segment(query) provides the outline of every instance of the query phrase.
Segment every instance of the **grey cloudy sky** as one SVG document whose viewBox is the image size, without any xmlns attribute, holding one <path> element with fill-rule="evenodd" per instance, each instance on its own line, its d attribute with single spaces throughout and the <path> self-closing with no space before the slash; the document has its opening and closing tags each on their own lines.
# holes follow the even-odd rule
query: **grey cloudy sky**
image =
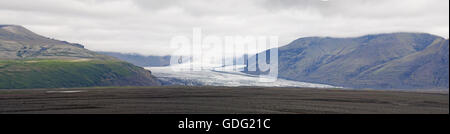
<svg viewBox="0 0 450 134">
<path fill-rule="evenodd" d="M 100 51 L 132 52 L 150 55 L 161 55 L 170 54 L 169 43 L 171 38 L 178 35 L 185 35 L 192 38 L 192 27 L 201 27 L 204 35 L 216 35 L 220 36 L 233 35 L 279 35 L 280 45 L 286 44 L 295 39 L 308 36 L 318 36 L 349 37 L 375 33 L 398 32 L 425 32 L 449 38 L 449 0 L 63 0 L 0 0 L 0 24 L 13 24 L 22 25 L 37 33 L 48 37 L 80 43 L 93 50 Z"/>
</svg>

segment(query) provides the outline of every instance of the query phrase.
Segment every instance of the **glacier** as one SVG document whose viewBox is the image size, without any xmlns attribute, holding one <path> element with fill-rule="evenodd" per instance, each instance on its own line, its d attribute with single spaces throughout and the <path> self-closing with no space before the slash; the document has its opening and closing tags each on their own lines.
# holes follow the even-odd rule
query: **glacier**
<svg viewBox="0 0 450 134">
<path fill-rule="evenodd" d="M 258 75 L 252 75 L 237 71 L 233 71 L 233 67 L 219 67 L 215 66 L 211 67 L 202 67 L 202 69 L 197 69 L 197 71 L 193 71 L 189 69 L 175 69 L 170 66 L 165 66 L 163 67 L 145 67 L 145 69 L 150 70 L 154 76 L 155 76 L 165 85 L 174 85 L 197 86 L 220 86 L 233 87 L 246 86 L 269 87 L 296 87 L 319 88 L 343 88 L 330 85 L 302 82 L 295 81 L 283 79 L 278 78 L 275 82 L 261 82 Z"/>
</svg>

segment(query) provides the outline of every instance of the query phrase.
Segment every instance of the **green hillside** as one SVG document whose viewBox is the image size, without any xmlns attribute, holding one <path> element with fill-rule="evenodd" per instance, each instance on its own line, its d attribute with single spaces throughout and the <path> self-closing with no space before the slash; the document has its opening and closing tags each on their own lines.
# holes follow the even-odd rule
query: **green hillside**
<svg viewBox="0 0 450 134">
<path fill-rule="evenodd" d="M 33 88 L 50 88 L 73 87 L 104 86 L 156 86 L 160 84 L 155 77 L 151 75 L 150 71 L 145 69 L 109 56 L 98 54 L 85 48 L 80 44 L 52 39 L 34 33 L 21 26 L 11 25 L 0 25 L 0 89 Z"/>
<path fill-rule="evenodd" d="M 151 76 L 149 72 L 141 68 L 125 62 L 109 60 L 89 60 L 84 60 L 4 60 L 0 61 L 0 89 L 19 88 L 45 88 L 68 87 L 108 86 L 144 85 L 151 85 L 150 81 L 156 82 L 147 78 Z M 128 82 L 132 81 L 132 83 Z"/>
</svg>

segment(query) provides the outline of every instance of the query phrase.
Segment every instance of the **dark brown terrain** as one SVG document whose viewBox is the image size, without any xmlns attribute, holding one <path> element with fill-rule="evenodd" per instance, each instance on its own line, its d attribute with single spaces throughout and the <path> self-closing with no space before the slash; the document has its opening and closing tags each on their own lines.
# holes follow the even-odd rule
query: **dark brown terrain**
<svg viewBox="0 0 450 134">
<path fill-rule="evenodd" d="M 111 88 L 105 87 L 103 88 L 82 88 L 60 89 L 26 89 L 0 90 L 0 113 L 5 114 L 14 114 L 18 113 L 37 114 L 49 113 L 64 114 L 163 114 L 193 113 L 198 114 L 223 113 L 227 114 L 234 113 L 270 113 L 279 114 L 283 113 L 292 114 L 339 114 L 343 113 L 372 114 L 449 114 L 449 96 L 448 92 L 425 93 L 420 92 L 384 91 L 361 90 L 316 89 L 304 88 L 274 88 L 252 87 L 239 87 L 235 88 L 229 87 L 117 87 Z"/>
</svg>

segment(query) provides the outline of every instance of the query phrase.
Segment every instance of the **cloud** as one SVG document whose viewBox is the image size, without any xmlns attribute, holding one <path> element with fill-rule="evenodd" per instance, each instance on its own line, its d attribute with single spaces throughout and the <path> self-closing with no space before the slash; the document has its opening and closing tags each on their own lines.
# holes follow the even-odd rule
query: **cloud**
<svg viewBox="0 0 450 134">
<path fill-rule="evenodd" d="M 204 35 L 278 35 L 280 39 L 280 45 L 284 45 L 297 38 L 309 36 L 323 36 L 344 37 L 357 36 L 374 33 L 397 32 L 425 32 L 449 38 L 449 0 L 443 0 L 338 0 L 280 0 L 276 1 L 270 0 L 188 0 L 87 0 L 19 0 L 15 1 L 5 0 L 0 0 L 0 24 L 13 24 L 22 25 L 42 35 L 50 37 L 84 44 L 87 48 L 100 51 L 134 52 L 149 55 L 164 55 L 172 52 L 168 45 L 171 38 L 178 35 L 184 35 L 192 37 L 192 27 L 201 27 Z"/>
</svg>

